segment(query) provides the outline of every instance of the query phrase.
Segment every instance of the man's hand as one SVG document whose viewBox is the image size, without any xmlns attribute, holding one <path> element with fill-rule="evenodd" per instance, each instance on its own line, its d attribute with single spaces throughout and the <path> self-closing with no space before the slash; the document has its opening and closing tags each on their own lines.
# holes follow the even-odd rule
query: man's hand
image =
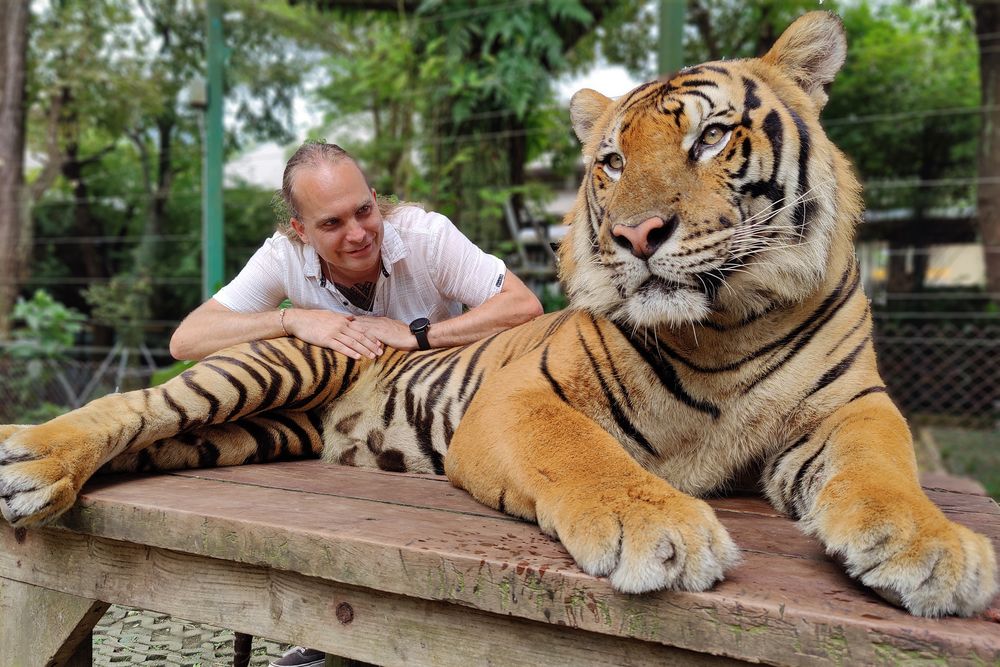
<svg viewBox="0 0 1000 667">
<path fill-rule="evenodd" d="M 359 359 L 362 355 L 372 359 L 382 354 L 384 347 L 378 336 L 369 331 L 367 327 L 357 326 L 354 316 L 323 310 L 289 308 L 285 313 L 284 326 L 288 333 L 306 342 L 338 351 L 355 359 Z M 372 320 L 380 320 L 386 318 L 370 318 L 366 317 L 357 319 Z"/>
<path fill-rule="evenodd" d="M 409 351 L 417 349 L 417 341 L 409 329 L 409 324 L 386 317 L 362 316 L 355 316 L 350 323 L 350 327 L 355 331 L 377 340 L 398 350 Z"/>
</svg>

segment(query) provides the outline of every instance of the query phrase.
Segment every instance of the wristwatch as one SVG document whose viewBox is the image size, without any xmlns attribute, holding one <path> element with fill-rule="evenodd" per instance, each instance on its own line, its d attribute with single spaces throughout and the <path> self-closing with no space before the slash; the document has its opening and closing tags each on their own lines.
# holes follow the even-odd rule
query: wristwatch
<svg viewBox="0 0 1000 667">
<path fill-rule="evenodd" d="M 409 325 L 410 332 L 415 336 L 420 350 L 429 350 L 431 347 L 429 343 L 427 335 L 430 327 L 430 321 L 425 317 L 421 317 L 412 321 Z"/>
</svg>

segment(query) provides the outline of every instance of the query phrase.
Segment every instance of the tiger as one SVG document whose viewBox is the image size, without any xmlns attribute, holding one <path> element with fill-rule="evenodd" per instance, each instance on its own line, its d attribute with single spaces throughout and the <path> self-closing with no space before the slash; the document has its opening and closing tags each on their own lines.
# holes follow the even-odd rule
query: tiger
<svg viewBox="0 0 1000 667">
<path fill-rule="evenodd" d="M 862 215 L 861 187 L 845 155 L 830 143 L 819 121 L 829 86 L 847 58 L 844 25 L 831 13 L 811 12 L 794 21 L 763 57 L 708 62 L 644 84 L 615 100 L 586 88 L 572 96 L 569 115 L 587 164 L 559 251 L 559 276 L 571 306 L 464 347 L 407 352 L 389 349 L 378 359 L 355 359 L 286 336 L 222 349 L 159 387 L 108 395 L 41 425 L 0 427 L 0 510 L 13 527 L 49 523 L 73 504 L 82 486 L 95 472 L 152 471 L 318 457 L 332 463 L 442 475 L 486 505 L 529 521 L 560 540 L 581 569 L 625 593 L 709 589 L 740 562 L 740 551 L 703 497 L 731 488 L 740 478 L 753 480 L 773 506 L 821 542 L 855 579 L 916 616 L 971 615 L 984 609 L 997 591 L 996 558 L 989 539 L 947 519 L 920 488 L 910 432 L 877 370 L 871 316 L 853 249 L 854 230 Z"/>
</svg>

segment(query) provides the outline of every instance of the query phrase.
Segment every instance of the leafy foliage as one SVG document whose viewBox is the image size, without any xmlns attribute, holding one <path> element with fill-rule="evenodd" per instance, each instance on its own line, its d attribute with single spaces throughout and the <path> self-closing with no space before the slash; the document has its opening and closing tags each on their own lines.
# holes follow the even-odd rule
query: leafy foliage
<svg viewBox="0 0 1000 667">
<path fill-rule="evenodd" d="M 491 250 L 501 241 L 502 215 L 495 207 L 483 206 L 483 193 L 523 186 L 525 164 L 545 155 L 562 156 L 576 149 L 562 111 L 555 107 L 552 77 L 571 68 L 569 27 L 589 28 L 596 19 L 585 4 L 576 0 L 552 0 L 504 5 L 435 0 L 423 2 L 414 15 L 385 14 L 365 17 L 363 23 L 353 14 L 338 15 L 340 51 L 328 60 L 329 82 L 317 91 L 330 120 L 355 117 L 357 125 L 346 125 L 342 136 L 328 137 L 354 152 L 367 165 L 376 189 L 392 188 L 404 199 L 420 199 L 449 216 L 478 243 Z M 356 127 L 370 127 L 371 140 Z M 563 167 L 570 161 L 557 158 L 556 163 Z"/>
<path fill-rule="evenodd" d="M 76 335 L 80 333 L 85 317 L 82 313 L 67 307 L 57 301 L 45 290 L 36 290 L 31 299 L 19 298 L 13 309 L 13 321 L 22 324 L 13 331 L 14 342 L 6 348 L 5 352 L 15 358 L 30 359 L 59 359 L 74 343 Z"/>
<path fill-rule="evenodd" d="M 95 3 L 79 0 L 37 4 L 32 26 L 30 83 L 29 150 L 42 157 L 42 165 L 31 177 L 36 197 L 33 213 L 36 243 L 34 277 L 53 284 L 56 297 L 77 308 L 90 310 L 92 304 L 124 304 L 122 288 L 132 288 L 133 323 L 143 319 L 178 319 L 198 302 L 201 153 L 199 111 L 188 106 L 188 88 L 203 72 L 205 19 L 202 4 L 189 0 L 111 0 Z M 296 60 L 305 51 L 293 37 L 276 29 L 265 5 L 233 2 L 225 18 L 229 109 L 227 147 L 230 153 L 248 142 L 264 139 L 290 140 L 292 127 L 292 105 L 305 73 Z M 266 207 L 242 204 L 229 208 L 233 222 L 226 234 L 251 235 L 256 244 L 274 222 Z M 144 332 L 118 326 L 118 334 L 138 341 Z M 108 343 L 113 327 L 97 328 L 97 342 Z M 104 323 L 125 321 L 118 316 L 96 318 Z M 90 284 L 90 302 L 79 287 Z M 117 284 L 105 284 L 110 276 L 119 276 Z"/>
<path fill-rule="evenodd" d="M 510 248 L 504 216 L 521 217 L 532 202 L 545 200 L 547 187 L 525 187 L 527 166 L 547 168 L 555 181 L 575 179 L 580 149 L 553 91 L 553 81 L 600 59 L 625 64 L 644 79 L 655 75 L 656 4 L 640 0 L 535 0 L 528 2 L 429 0 L 392 3 L 392 11 L 326 10 L 339 3 L 226 0 L 228 154 L 261 139 L 289 140 L 294 102 L 309 84 L 309 106 L 325 114 L 325 123 L 312 134 L 339 143 L 359 157 L 379 191 L 422 202 L 446 214 L 485 249 L 502 254 Z M 29 176 L 35 188 L 33 277 L 60 301 L 105 322 L 88 341 L 106 345 L 116 335 L 163 345 L 173 323 L 200 302 L 201 143 L 198 111 L 188 106 L 188 85 L 201 74 L 205 25 L 202 5 L 194 0 L 61 0 L 33 5 L 29 84 L 29 150 L 40 164 Z M 955 183 L 974 175 L 979 96 L 975 44 L 968 7 L 956 0 L 915 3 L 826 0 L 822 7 L 842 14 L 850 39 L 850 55 L 822 117 L 832 138 L 849 153 L 867 183 L 870 208 L 919 205 L 923 209 L 971 202 L 971 187 Z M 818 6 L 815 0 L 770 0 L 753 4 L 730 0 L 688 0 L 685 61 L 757 55 L 796 15 Z M 274 226 L 270 192 L 231 182 L 225 198 L 226 275 L 233 275 Z M 900 178 L 945 183 L 920 190 L 880 185 Z"/>
<path fill-rule="evenodd" d="M 44 290 L 37 290 L 30 299 L 19 298 L 13 309 L 12 318 L 16 326 L 12 333 L 13 340 L 0 349 L 0 368 L 6 381 L 1 385 L 3 400 L 0 404 L 0 417 L 6 423 L 39 423 L 64 412 L 66 408 L 43 399 L 39 389 L 66 379 L 61 374 L 60 366 L 73 346 L 86 318 L 83 314 L 60 303 Z"/>
<path fill-rule="evenodd" d="M 850 157 L 866 181 L 867 206 L 872 210 L 906 206 L 921 209 L 971 203 L 973 194 L 970 181 L 975 174 L 975 155 L 979 125 L 979 88 L 976 41 L 972 32 L 970 11 L 949 15 L 927 6 L 895 4 L 878 7 L 864 3 L 842 12 L 850 40 L 849 58 L 831 91 L 830 102 L 824 114 L 829 135 Z M 958 185 L 921 188 L 899 186 L 898 180 L 926 181 L 965 180 Z"/>
</svg>

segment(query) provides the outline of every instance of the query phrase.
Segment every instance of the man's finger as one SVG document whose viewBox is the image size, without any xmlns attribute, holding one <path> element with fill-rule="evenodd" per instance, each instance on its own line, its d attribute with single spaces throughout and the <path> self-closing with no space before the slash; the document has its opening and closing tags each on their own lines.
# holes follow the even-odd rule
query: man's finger
<svg viewBox="0 0 1000 667">
<path fill-rule="evenodd" d="M 378 338 L 374 337 L 366 329 L 352 324 L 351 331 L 355 338 L 368 349 L 377 355 L 382 353 L 384 345 Z"/>
<path fill-rule="evenodd" d="M 360 340 L 356 336 L 353 332 L 342 332 L 338 339 L 341 343 L 356 353 L 374 359 L 376 355 L 375 351 L 370 349 Z"/>
<path fill-rule="evenodd" d="M 381 343 L 368 337 L 362 329 L 357 329 L 352 323 L 348 323 L 341 329 L 337 330 L 332 334 L 334 338 L 341 341 L 341 343 L 361 354 L 374 358 L 372 355 L 377 355 L 381 353 L 380 347 Z"/>
<path fill-rule="evenodd" d="M 370 351 L 373 355 L 378 356 L 381 352 L 381 344 L 377 339 L 373 339 L 364 334 L 357 334 L 356 339 L 360 345 L 362 345 L 366 350 Z"/>
<path fill-rule="evenodd" d="M 333 350 L 341 353 L 351 358 L 356 359 L 360 358 L 360 355 L 337 340 L 331 340 L 328 347 Z"/>
<path fill-rule="evenodd" d="M 369 351 L 358 344 L 357 341 L 345 332 L 337 332 L 333 337 L 330 347 L 336 349 L 353 358 L 358 360 L 362 355 L 371 357 Z"/>
</svg>

